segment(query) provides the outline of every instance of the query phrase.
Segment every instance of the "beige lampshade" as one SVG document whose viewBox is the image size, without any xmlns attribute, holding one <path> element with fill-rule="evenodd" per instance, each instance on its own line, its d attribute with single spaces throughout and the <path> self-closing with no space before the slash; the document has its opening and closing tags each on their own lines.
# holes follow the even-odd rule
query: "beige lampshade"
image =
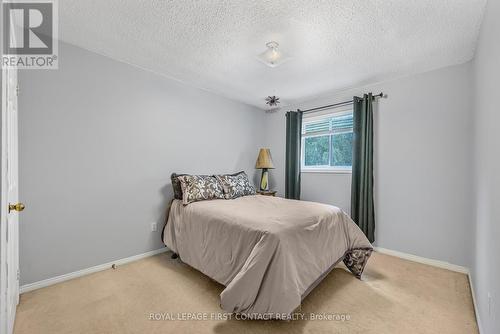
<svg viewBox="0 0 500 334">
<path fill-rule="evenodd" d="M 270 149 L 266 148 L 261 148 L 256 162 L 255 168 L 258 169 L 262 169 L 266 168 L 267 169 L 271 169 L 275 168 L 273 163 L 272 158 L 270 151 Z"/>
</svg>

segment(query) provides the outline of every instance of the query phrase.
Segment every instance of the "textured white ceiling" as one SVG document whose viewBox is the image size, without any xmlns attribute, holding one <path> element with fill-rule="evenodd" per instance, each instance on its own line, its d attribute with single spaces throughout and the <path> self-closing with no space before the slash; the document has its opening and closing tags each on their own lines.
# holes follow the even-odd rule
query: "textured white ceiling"
<svg viewBox="0 0 500 334">
<path fill-rule="evenodd" d="M 265 96 L 278 95 L 283 105 L 292 104 L 310 97 L 330 91 L 465 62 L 473 57 L 483 11 L 486 0 L 338 0 L 323 1 L 275 0 L 270 1 L 244 0 L 151 0 L 147 1 L 127 0 L 64 0 L 59 2 L 60 38 L 70 43 L 150 70 L 243 102 L 265 109 Z M 277 41 L 282 51 L 293 58 L 279 67 L 270 69 L 254 57 L 266 49 L 264 44 L 272 40 Z"/>
</svg>

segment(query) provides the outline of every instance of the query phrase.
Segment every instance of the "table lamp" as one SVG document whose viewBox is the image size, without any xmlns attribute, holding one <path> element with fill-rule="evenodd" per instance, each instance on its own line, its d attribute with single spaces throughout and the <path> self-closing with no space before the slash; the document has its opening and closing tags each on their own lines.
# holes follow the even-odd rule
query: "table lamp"
<svg viewBox="0 0 500 334">
<path fill-rule="evenodd" d="M 262 172 L 260 184 L 260 191 L 269 191 L 269 182 L 268 169 L 273 169 L 275 168 L 273 163 L 271 154 L 270 149 L 266 148 L 261 148 L 256 162 L 255 169 L 262 169 Z"/>
</svg>

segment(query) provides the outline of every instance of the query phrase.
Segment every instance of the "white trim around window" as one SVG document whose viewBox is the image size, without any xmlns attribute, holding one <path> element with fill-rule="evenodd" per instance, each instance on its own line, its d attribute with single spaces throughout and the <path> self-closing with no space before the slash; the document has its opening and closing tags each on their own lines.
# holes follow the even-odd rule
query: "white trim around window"
<svg viewBox="0 0 500 334">
<path fill-rule="evenodd" d="M 309 167 L 305 168 L 301 167 L 301 173 L 309 173 L 330 174 L 352 174 L 352 169 L 350 168 L 333 168 L 325 166 L 323 167 L 317 167 L 313 168 Z"/>
</svg>

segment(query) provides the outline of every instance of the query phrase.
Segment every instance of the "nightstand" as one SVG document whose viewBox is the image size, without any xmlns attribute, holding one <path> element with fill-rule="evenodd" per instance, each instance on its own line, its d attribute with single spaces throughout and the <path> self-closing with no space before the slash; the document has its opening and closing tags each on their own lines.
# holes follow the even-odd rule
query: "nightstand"
<svg viewBox="0 0 500 334">
<path fill-rule="evenodd" d="M 262 191 L 258 190 L 257 193 L 257 194 L 267 196 L 276 196 L 277 191 Z"/>
</svg>

